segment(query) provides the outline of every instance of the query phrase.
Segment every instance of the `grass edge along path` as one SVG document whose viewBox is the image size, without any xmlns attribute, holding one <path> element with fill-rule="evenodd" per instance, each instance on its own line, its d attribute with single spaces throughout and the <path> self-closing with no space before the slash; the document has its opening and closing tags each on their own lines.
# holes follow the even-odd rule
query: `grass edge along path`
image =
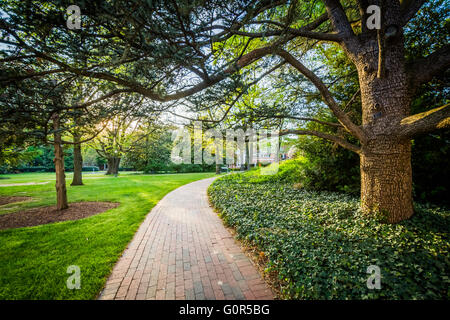
<svg viewBox="0 0 450 320">
<path fill-rule="evenodd" d="M 68 187 L 68 197 L 70 202 L 85 201 L 101 201 L 120 202 L 119 207 L 88 218 L 45 225 L 0 231 L 0 299 L 95 299 L 103 287 L 114 265 L 133 237 L 139 226 L 156 203 L 169 192 L 184 184 L 213 176 L 213 173 L 195 173 L 191 174 L 143 175 L 124 175 L 117 178 L 106 176 L 86 181 L 85 186 Z M 0 189 L 0 195 L 26 195 L 34 198 L 33 206 L 53 205 L 55 201 L 54 183 L 43 185 L 18 186 Z M 80 270 L 80 289 L 67 289 L 67 279 L 75 273 L 67 273 L 69 266 L 78 266 Z M 16 206 L 15 211 L 27 208 L 30 204 Z"/>
</svg>

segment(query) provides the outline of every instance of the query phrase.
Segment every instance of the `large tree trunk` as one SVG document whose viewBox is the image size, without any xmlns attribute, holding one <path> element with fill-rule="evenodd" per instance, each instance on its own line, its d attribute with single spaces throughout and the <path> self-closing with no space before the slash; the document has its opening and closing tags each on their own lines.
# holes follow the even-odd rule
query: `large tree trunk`
<svg viewBox="0 0 450 320">
<path fill-rule="evenodd" d="M 360 157 L 361 179 L 361 205 L 364 212 L 373 215 L 381 215 L 383 221 L 395 223 L 408 218 L 413 214 L 411 156 L 411 141 L 396 135 L 396 131 L 401 119 L 410 114 L 411 95 L 408 89 L 408 84 L 404 64 L 403 39 L 401 35 L 389 43 L 389 49 L 384 53 L 385 63 L 385 73 L 377 76 L 378 66 L 378 47 L 375 38 L 366 42 L 366 51 L 360 53 L 356 64 L 358 71 L 361 91 L 362 107 L 362 123 L 365 130 L 368 134 L 367 140 L 362 145 Z"/>
<path fill-rule="evenodd" d="M 82 178 L 82 166 L 83 162 L 81 150 L 81 144 L 79 143 L 81 138 L 79 133 L 76 130 L 73 134 L 74 149 L 73 150 L 73 160 L 74 164 L 73 179 L 71 185 L 74 186 L 79 185 L 83 185 Z"/>
<path fill-rule="evenodd" d="M 66 187 L 65 176 L 64 161 L 63 150 L 62 146 L 61 135 L 59 131 L 60 125 L 59 115 L 55 113 L 53 117 L 53 127 L 55 131 L 54 136 L 54 151 L 55 155 L 54 159 L 56 178 L 56 185 L 55 185 L 57 193 L 57 210 L 63 210 L 68 208 L 68 204 Z"/>
<path fill-rule="evenodd" d="M 121 159 L 120 157 L 112 157 L 107 159 L 108 167 L 106 174 L 109 175 L 114 174 L 114 175 L 118 174 L 119 168 L 120 163 Z"/>
<path fill-rule="evenodd" d="M 408 218 L 413 214 L 412 189 L 411 150 L 411 145 L 410 141 L 398 142 L 393 142 L 389 137 L 385 137 L 378 140 L 374 140 L 372 146 L 368 147 L 364 147 L 360 157 L 361 179 L 361 204 L 362 210 L 375 216 L 382 221 L 391 223 L 395 223 Z"/>
</svg>

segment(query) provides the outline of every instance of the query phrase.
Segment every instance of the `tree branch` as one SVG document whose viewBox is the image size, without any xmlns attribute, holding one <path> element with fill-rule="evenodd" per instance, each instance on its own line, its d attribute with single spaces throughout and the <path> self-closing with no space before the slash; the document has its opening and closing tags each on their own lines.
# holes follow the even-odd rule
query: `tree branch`
<svg viewBox="0 0 450 320">
<path fill-rule="evenodd" d="M 299 130 L 287 129 L 289 130 L 284 130 L 280 131 L 279 136 L 288 135 L 288 134 L 305 135 L 310 135 L 319 137 L 336 143 L 345 148 L 358 154 L 360 154 L 360 147 L 352 144 L 340 137 L 322 132 L 318 131 L 310 130 Z"/>
<path fill-rule="evenodd" d="M 437 129 L 448 128 L 450 127 L 450 104 L 446 104 L 446 105 L 414 115 L 406 117 L 401 120 L 398 135 L 402 137 L 412 137 L 419 134 L 433 131 Z"/>
<path fill-rule="evenodd" d="M 293 38 L 292 36 L 275 42 L 270 45 L 256 49 L 244 55 L 231 66 L 211 77 L 206 81 L 201 82 L 188 89 L 171 94 L 163 96 L 152 90 L 130 79 L 124 79 L 108 73 L 100 72 L 96 72 L 84 69 L 75 68 L 44 53 L 39 51 L 28 45 L 13 31 L 6 26 L 4 22 L 0 20 L 0 26 L 11 34 L 20 44 L 24 48 L 34 53 L 36 56 L 58 65 L 64 71 L 68 71 L 77 75 L 82 76 L 110 81 L 128 88 L 132 91 L 141 94 L 150 99 L 161 102 L 166 102 L 183 98 L 194 94 L 223 80 L 224 79 L 272 52 L 283 43 Z"/>
<path fill-rule="evenodd" d="M 15 81 L 19 81 L 35 77 L 38 77 L 51 74 L 60 73 L 64 71 L 64 69 L 61 68 L 39 72 L 35 72 L 26 74 L 18 74 L 13 76 L 7 77 L 0 77 L 0 82 L 6 83 Z"/>
<path fill-rule="evenodd" d="M 106 94 L 105 94 L 98 98 L 78 105 L 71 106 L 70 109 L 80 109 L 85 108 L 91 105 L 106 99 L 114 96 L 121 93 L 132 92 L 132 90 L 130 89 L 115 89 L 117 90 L 112 90 L 112 91 Z"/>
<path fill-rule="evenodd" d="M 327 12 L 330 19 L 332 23 L 334 29 L 342 38 L 342 44 L 345 50 L 354 55 L 359 49 L 359 44 L 356 36 L 347 17 L 343 8 L 338 0 L 324 0 Z"/>
<path fill-rule="evenodd" d="M 306 117 L 300 117 L 288 115 L 270 115 L 265 117 L 256 115 L 255 118 L 261 119 L 263 120 L 274 119 L 290 119 L 302 121 L 310 121 L 318 123 L 323 125 L 339 128 L 343 126 L 339 123 L 336 123 L 324 121 L 318 119 Z"/>
<path fill-rule="evenodd" d="M 322 81 L 312 71 L 308 69 L 300 62 L 291 55 L 291 54 L 284 50 L 280 50 L 276 52 L 288 62 L 305 76 L 314 84 L 321 94 L 324 101 L 328 106 L 341 124 L 342 124 L 345 129 L 362 142 L 366 142 L 366 135 L 364 131 L 360 127 L 353 123 L 347 115 L 339 106 L 332 96 L 328 89 Z"/>
<path fill-rule="evenodd" d="M 105 123 L 103 127 L 99 130 L 95 132 L 92 136 L 81 141 L 73 142 L 69 141 L 61 140 L 61 144 L 70 145 L 77 145 L 85 143 L 90 141 L 97 137 L 105 128 L 107 125 L 107 123 Z M 47 141 L 50 143 L 54 143 L 54 141 L 50 140 Z"/>
<path fill-rule="evenodd" d="M 236 30 L 230 31 L 234 34 L 248 37 L 253 38 L 258 38 L 275 36 L 279 36 L 284 34 L 289 33 L 293 35 L 307 38 L 321 40 L 335 42 L 339 42 L 343 40 L 338 34 L 332 33 L 326 33 L 316 32 L 305 30 L 299 29 L 289 28 L 285 30 L 271 30 L 260 32 L 248 32 Z M 226 29 L 225 27 L 222 28 Z"/>
<path fill-rule="evenodd" d="M 401 16 L 401 22 L 402 26 L 406 25 L 415 15 L 426 1 L 427 0 L 401 0 L 401 11 L 402 9 Z"/>
<path fill-rule="evenodd" d="M 428 82 L 435 76 L 446 71 L 450 66 L 450 44 L 447 44 L 426 57 L 427 58 L 420 58 L 415 61 L 407 67 L 408 73 L 409 78 L 410 88 L 413 92 L 419 85 Z"/>
</svg>

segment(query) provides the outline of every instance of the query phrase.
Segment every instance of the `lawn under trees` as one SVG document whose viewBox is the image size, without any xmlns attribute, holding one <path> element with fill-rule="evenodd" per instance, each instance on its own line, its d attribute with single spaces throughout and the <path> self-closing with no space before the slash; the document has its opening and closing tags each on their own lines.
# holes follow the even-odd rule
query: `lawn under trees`
<svg viewBox="0 0 450 320">
<path fill-rule="evenodd" d="M 120 202 L 119 207 L 85 219 L 18 229 L 0 230 L 0 299 L 94 299 L 99 293 L 115 263 L 150 209 L 168 192 L 184 184 L 200 179 L 211 177 L 210 173 L 187 174 L 149 175 L 135 174 L 122 174 L 117 177 L 106 176 L 102 174 L 85 174 L 85 186 L 68 187 L 69 202 L 88 201 Z M 0 187 L 0 196 L 30 196 L 34 200 L 30 202 L 14 203 L 0 207 L 0 215 L 38 206 L 55 205 L 54 174 L 48 173 L 38 173 L 34 174 L 2 175 L 1 184 L 51 181 L 48 184 L 6 187 Z M 81 290 L 68 290 L 66 286 L 67 267 L 71 265 L 79 265 L 81 272 Z"/>
</svg>

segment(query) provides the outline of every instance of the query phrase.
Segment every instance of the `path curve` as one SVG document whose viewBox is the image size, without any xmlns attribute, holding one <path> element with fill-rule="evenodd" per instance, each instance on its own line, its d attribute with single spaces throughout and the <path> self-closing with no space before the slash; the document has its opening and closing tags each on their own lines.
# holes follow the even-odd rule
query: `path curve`
<svg viewBox="0 0 450 320">
<path fill-rule="evenodd" d="M 180 187 L 166 195 L 149 213 L 113 270 L 98 299 L 154 299 L 159 300 L 172 299 L 185 299 L 190 300 L 199 299 L 273 299 L 273 293 L 264 281 L 251 261 L 243 252 L 232 236 L 223 225 L 221 220 L 209 205 L 206 190 L 215 178 L 210 178 L 193 182 Z"/>
</svg>

